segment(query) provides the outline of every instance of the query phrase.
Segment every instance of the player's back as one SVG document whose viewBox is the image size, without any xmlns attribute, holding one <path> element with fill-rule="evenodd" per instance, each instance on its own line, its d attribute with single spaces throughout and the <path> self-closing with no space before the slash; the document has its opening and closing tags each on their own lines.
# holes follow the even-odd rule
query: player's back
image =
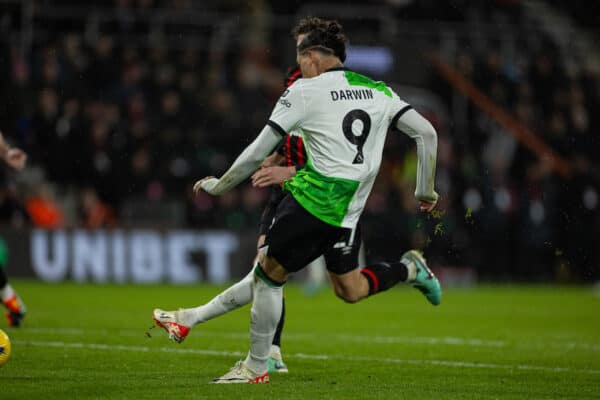
<svg viewBox="0 0 600 400">
<path fill-rule="evenodd" d="M 389 107 L 393 95 L 390 89 L 382 82 L 376 82 L 360 74 L 342 68 L 328 71 L 312 79 L 304 79 L 299 82 L 306 102 L 306 118 L 298 124 L 305 137 L 307 149 L 312 164 L 316 170 L 327 176 L 351 179 L 361 181 L 377 173 L 381 160 L 382 149 L 390 122 Z"/>
<path fill-rule="evenodd" d="M 405 105 L 383 82 L 376 82 L 367 77 L 342 68 L 337 68 L 325 72 L 314 78 L 299 80 L 283 94 L 269 121 L 280 130 L 299 129 L 303 136 L 308 158 L 306 167 L 284 186 L 310 212 L 326 222 L 339 226 L 353 227 L 357 222 L 380 166 L 385 137 L 394 114 Z"/>
</svg>

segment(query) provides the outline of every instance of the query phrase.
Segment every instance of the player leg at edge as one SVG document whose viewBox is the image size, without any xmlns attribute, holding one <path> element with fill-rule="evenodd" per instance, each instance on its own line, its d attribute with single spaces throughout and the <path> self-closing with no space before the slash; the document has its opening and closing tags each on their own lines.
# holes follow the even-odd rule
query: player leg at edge
<svg viewBox="0 0 600 400">
<path fill-rule="evenodd" d="M 7 310 L 6 317 L 9 327 L 19 327 L 23 318 L 24 318 L 26 309 L 24 304 L 21 299 L 9 283 L 5 269 L 8 257 L 8 250 L 4 241 L 0 239 L 0 298 L 2 302 Z"/>
</svg>

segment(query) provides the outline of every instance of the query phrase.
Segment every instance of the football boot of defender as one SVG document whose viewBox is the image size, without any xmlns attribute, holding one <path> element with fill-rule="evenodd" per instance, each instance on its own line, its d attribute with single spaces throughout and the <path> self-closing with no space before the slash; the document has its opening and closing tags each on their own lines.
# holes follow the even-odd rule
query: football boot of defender
<svg viewBox="0 0 600 400">
<path fill-rule="evenodd" d="M 400 261 L 410 269 L 410 264 L 414 264 L 416 272 L 416 278 L 408 283 L 423 293 L 423 294 L 432 305 L 439 305 L 441 301 L 442 293 L 441 287 L 439 281 L 428 267 L 425 259 L 417 250 L 410 250 L 403 254 Z"/>
<path fill-rule="evenodd" d="M 190 332 L 191 328 L 180 323 L 178 316 L 179 316 L 180 311 L 166 311 L 159 309 L 154 309 L 153 314 L 153 320 L 155 321 L 156 325 L 164 329 L 168 334 L 168 338 L 180 344 Z"/>
<path fill-rule="evenodd" d="M 24 318 L 26 309 L 24 304 L 18 295 L 14 295 L 9 299 L 3 302 L 8 311 L 6 314 L 6 318 L 9 326 L 12 327 L 19 327 L 23 318 Z"/>
<path fill-rule="evenodd" d="M 240 360 L 231 368 L 229 372 L 218 378 L 213 379 L 210 383 L 215 384 L 226 384 L 249 383 L 249 384 L 258 383 L 260 384 L 269 383 L 269 371 L 262 374 L 256 373 L 250 369 Z"/>
</svg>

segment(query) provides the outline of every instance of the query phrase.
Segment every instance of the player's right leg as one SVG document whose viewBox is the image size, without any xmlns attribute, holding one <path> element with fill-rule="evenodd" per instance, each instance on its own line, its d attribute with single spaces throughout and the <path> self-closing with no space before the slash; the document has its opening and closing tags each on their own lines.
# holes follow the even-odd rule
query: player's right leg
<svg viewBox="0 0 600 400">
<path fill-rule="evenodd" d="M 24 318 L 26 309 L 24 304 L 21 299 L 9 283 L 5 269 L 8 258 L 8 250 L 4 241 L 0 238 L 0 298 L 2 302 L 7 310 L 6 317 L 9 326 L 14 327 L 19 327 L 23 318 Z"/>
<path fill-rule="evenodd" d="M 394 286 L 400 282 L 405 282 L 410 284 L 421 292 L 432 305 L 440 305 L 442 293 L 440 283 L 428 267 L 424 258 L 415 250 L 411 250 L 402 256 L 401 262 L 379 263 L 373 264 L 362 269 L 356 268 L 351 271 L 341 274 L 330 272 L 330 276 L 333 288 L 337 296 L 349 303 L 355 303 L 365 298 L 382 292 Z"/>
</svg>

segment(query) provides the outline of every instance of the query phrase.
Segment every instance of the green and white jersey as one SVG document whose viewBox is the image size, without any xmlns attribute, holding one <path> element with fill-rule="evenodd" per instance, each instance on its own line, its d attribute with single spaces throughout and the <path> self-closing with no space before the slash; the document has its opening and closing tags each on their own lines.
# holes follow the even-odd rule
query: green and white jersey
<svg viewBox="0 0 600 400">
<path fill-rule="evenodd" d="M 336 68 L 327 71 L 314 78 L 298 80 L 282 94 L 267 124 L 282 134 L 296 130 L 301 132 L 307 153 L 307 165 L 283 185 L 305 209 L 319 219 L 334 226 L 352 228 L 357 224 L 380 167 L 383 149 L 388 129 L 403 114 L 412 107 L 399 98 L 396 93 L 382 82 L 376 82 L 367 77 L 343 68 Z"/>
</svg>

